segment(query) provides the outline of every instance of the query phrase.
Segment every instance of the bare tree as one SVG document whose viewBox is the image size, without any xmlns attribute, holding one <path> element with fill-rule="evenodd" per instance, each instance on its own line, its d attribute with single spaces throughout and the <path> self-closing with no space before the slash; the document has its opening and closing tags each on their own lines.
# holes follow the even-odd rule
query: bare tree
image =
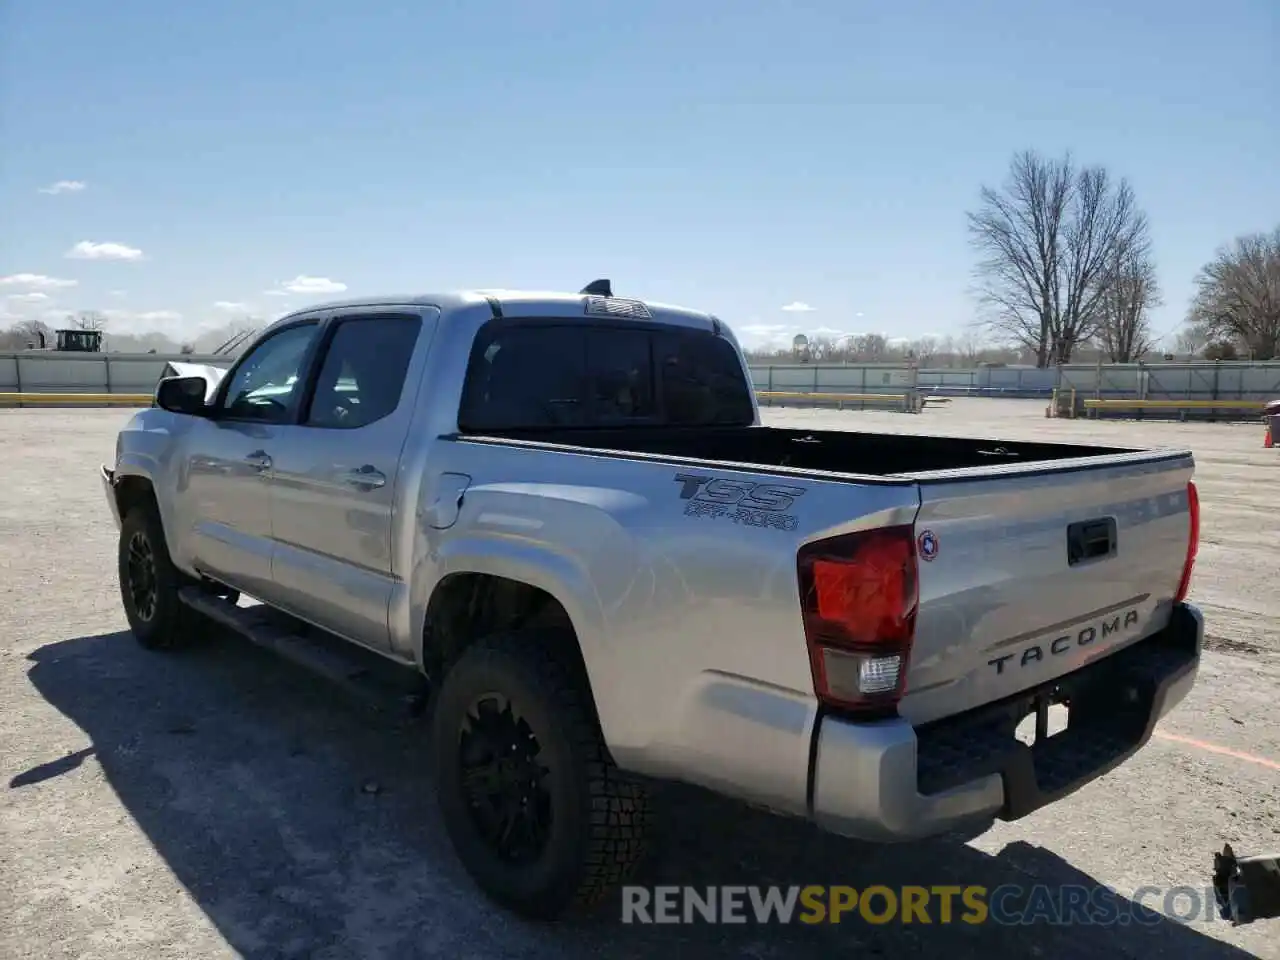
<svg viewBox="0 0 1280 960">
<path fill-rule="evenodd" d="M 1100 315 L 1096 337 L 1103 353 L 1113 363 L 1130 363 L 1139 360 L 1151 350 L 1155 342 L 1149 325 L 1149 311 L 1162 303 L 1155 267 L 1145 243 L 1115 251 L 1099 304 Z"/>
<path fill-rule="evenodd" d="M 857 360 L 869 362 L 875 362 L 887 359 L 889 352 L 887 340 L 883 334 L 861 334 L 852 338 L 851 347 Z"/>
<path fill-rule="evenodd" d="M 42 321 L 36 319 L 20 320 L 7 329 L 0 332 L 0 350 L 20 350 L 52 344 L 53 340 L 53 331 Z"/>
<path fill-rule="evenodd" d="M 1194 323 L 1188 323 L 1177 334 L 1175 344 L 1178 353 L 1194 357 L 1201 354 L 1209 343 L 1209 339 L 1202 325 Z"/>
<path fill-rule="evenodd" d="M 1240 237 L 1216 253 L 1215 258 L 1200 271 L 1196 278 L 1197 291 L 1190 310 L 1189 322 L 1202 328 L 1211 341 L 1222 342 L 1237 340 L 1246 346 L 1254 359 L 1273 359 L 1280 351 L 1280 226 L 1270 233 L 1258 233 Z"/>
<path fill-rule="evenodd" d="M 104 329 L 107 321 L 105 315 L 98 311 L 86 310 L 78 313 L 68 318 L 68 328 L 90 331 L 99 331 Z"/>
<path fill-rule="evenodd" d="M 908 346 L 909 353 L 913 355 L 919 367 L 927 367 L 932 365 L 940 351 L 939 341 L 935 337 L 925 336 L 910 342 Z"/>
<path fill-rule="evenodd" d="M 1147 244 L 1148 224 L 1127 181 L 1114 182 L 1105 167 L 1077 167 L 1070 154 L 1059 160 L 1048 160 L 1031 150 L 1014 156 L 1003 188 L 982 187 L 979 209 L 967 215 L 971 240 L 981 258 L 976 270 L 979 296 L 988 329 L 1034 353 L 1038 367 L 1069 361 L 1075 346 L 1092 338 L 1100 322 L 1100 305 L 1112 275 L 1111 268 L 1120 252 Z"/>
<path fill-rule="evenodd" d="M 955 347 L 957 356 L 965 365 L 972 366 L 976 364 L 985 350 L 986 346 L 982 332 L 978 329 L 973 327 L 967 327 L 955 340 Z"/>
</svg>

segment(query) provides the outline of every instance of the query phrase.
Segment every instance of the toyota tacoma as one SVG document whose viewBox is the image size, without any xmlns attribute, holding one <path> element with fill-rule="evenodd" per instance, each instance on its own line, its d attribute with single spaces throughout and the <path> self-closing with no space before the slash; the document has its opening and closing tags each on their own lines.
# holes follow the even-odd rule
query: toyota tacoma
<svg viewBox="0 0 1280 960">
<path fill-rule="evenodd" d="M 346 651 L 419 679 L 429 691 L 428 750 L 443 821 L 460 860 L 489 897 L 525 915 L 550 918 L 593 905 L 626 877 L 644 850 L 654 782 L 686 781 L 868 842 L 906 841 L 1021 817 L 1076 790 L 1131 757 L 1195 681 L 1204 631 L 1201 615 L 1186 599 L 1198 543 L 1199 510 L 1190 452 L 762 426 L 747 366 L 730 327 L 706 313 L 615 296 L 606 280 L 577 293 L 482 292 L 364 300 L 313 307 L 274 322 L 222 376 L 168 378 L 123 429 L 102 480 L 119 532 L 118 573 L 124 611 L 137 642 L 150 649 L 182 647 L 216 621 L 280 651 L 324 650 L 324 664 Z"/>
</svg>

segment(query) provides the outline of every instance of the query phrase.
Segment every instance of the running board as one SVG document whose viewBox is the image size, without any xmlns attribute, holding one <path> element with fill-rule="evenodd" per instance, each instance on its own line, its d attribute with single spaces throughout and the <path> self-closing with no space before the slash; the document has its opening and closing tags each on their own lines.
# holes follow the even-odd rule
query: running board
<svg viewBox="0 0 1280 960">
<path fill-rule="evenodd" d="M 264 604 L 241 607 L 200 587 L 185 587 L 178 592 L 185 605 L 257 645 L 345 690 L 348 694 L 370 706 L 381 709 L 397 704 L 412 714 L 422 713 L 426 706 L 427 683 L 422 675 L 350 642 L 317 629 Z"/>
</svg>

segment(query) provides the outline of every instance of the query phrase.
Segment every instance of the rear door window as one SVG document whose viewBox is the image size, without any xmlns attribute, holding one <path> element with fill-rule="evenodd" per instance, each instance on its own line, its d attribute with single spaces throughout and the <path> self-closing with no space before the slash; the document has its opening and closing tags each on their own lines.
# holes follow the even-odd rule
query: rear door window
<svg viewBox="0 0 1280 960">
<path fill-rule="evenodd" d="M 310 403 L 306 426 L 353 429 L 369 425 L 391 414 L 398 406 L 421 325 L 418 315 L 390 315 L 339 318 L 328 346 Z"/>
</svg>

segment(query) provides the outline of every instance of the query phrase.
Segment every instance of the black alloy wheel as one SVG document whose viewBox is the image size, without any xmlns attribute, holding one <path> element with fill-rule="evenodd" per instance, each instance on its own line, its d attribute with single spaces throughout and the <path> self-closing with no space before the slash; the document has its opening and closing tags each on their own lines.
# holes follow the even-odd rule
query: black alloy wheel
<svg viewBox="0 0 1280 960">
<path fill-rule="evenodd" d="M 495 692 L 476 698 L 467 711 L 460 733 L 458 751 L 459 774 L 472 822 L 500 861 L 520 866 L 535 861 L 547 847 L 552 827 L 552 798 L 547 782 L 550 769 L 541 755 L 541 746 L 527 721 L 508 698 Z"/>
<path fill-rule="evenodd" d="M 201 628 L 200 618 L 180 600 L 179 589 L 191 581 L 173 565 L 168 552 L 161 523 L 154 504 L 134 506 L 122 519 L 118 547 L 118 578 L 122 603 L 131 630 L 140 646 L 150 649 L 168 649 L 186 645 L 196 640 Z"/>
<path fill-rule="evenodd" d="M 127 566 L 128 573 L 127 586 L 131 597 L 133 609 L 139 620 L 148 623 L 154 619 L 158 604 L 158 587 L 155 554 L 145 530 L 137 530 L 129 540 Z"/>
</svg>

